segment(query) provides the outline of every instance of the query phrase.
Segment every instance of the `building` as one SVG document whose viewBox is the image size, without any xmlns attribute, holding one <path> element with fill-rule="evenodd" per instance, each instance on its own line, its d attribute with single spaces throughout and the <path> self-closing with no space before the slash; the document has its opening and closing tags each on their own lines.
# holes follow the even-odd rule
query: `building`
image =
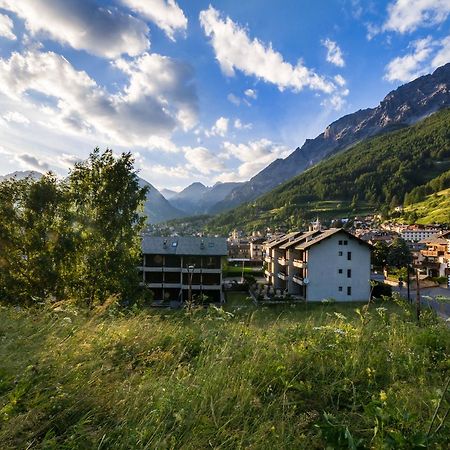
<svg viewBox="0 0 450 450">
<path fill-rule="evenodd" d="M 340 228 L 333 228 L 328 230 L 314 230 L 306 232 L 294 232 L 265 243 L 266 280 L 276 289 L 308 301 L 318 301 L 328 298 L 333 298 L 338 301 L 361 301 L 368 300 L 370 292 L 371 245 Z"/>
<path fill-rule="evenodd" d="M 426 247 L 426 249 L 421 250 L 416 261 L 419 268 L 429 277 L 447 277 L 447 286 L 450 287 L 450 231 L 446 231 L 432 236 L 421 241 Z"/>
<path fill-rule="evenodd" d="M 263 259 L 263 245 L 265 241 L 265 238 L 261 237 L 254 237 L 250 238 L 250 259 L 256 261 L 262 261 Z"/>
<path fill-rule="evenodd" d="M 246 238 L 241 238 L 235 239 L 230 237 L 227 242 L 228 256 L 233 259 L 250 259 L 250 241 Z"/>
<path fill-rule="evenodd" d="M 223 302 L 222 285 L 222 258 L 227 256 L 227 244 L 225 238 L 193 237 L 164 237 L 144 236 L 142 240 L 142 265 L 140 269 L 142 284 L 148 287 L 153 293 L 154 301 L 158 303 L 180 303 L 189 300 L 189 287 L 192 291 L 192 296 L 197 298 L 201 295 L 209 302 Z"/>
</svg>

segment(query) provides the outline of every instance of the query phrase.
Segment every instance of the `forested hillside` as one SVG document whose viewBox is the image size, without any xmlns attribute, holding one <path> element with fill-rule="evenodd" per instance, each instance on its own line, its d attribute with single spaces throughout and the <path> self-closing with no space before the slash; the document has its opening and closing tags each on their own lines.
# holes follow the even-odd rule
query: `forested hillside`
<svg viewBox="0 0 450 450">
<path fill-rule="evenodd" d="M 208 224 L 209 232 L 225 232 L 235 227 L 249 229 L 281 225 L 296 226 L 316 215 L 320 217 L 344 217 L 349 214 L 383 210 L 403 203 L 406 195 L 418 186 L 423 185 L 447 171 L 450 167 L 450 110 L 446 109 L 433 115 L 414 126 L 363 141 L 343 153 L 338 154 L 324 161 L 260 198 L 218 216 Z"/>
</svg>

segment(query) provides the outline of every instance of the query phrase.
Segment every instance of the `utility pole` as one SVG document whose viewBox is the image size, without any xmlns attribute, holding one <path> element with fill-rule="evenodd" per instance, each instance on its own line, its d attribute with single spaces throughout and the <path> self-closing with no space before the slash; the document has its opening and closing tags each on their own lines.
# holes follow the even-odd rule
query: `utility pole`
<svg viewBox="0 0 450 450">
<path fill-rule="evenodd" d="M 410 290 L 410 266 L 408 262 L 407 267 L 407 294 L 408 302 L 411 303 Z"/>
<path fill-rule="evenodd" d="M 420 318 L 420 291 L 419 276 L 419 272 L 417 268 L 416 270 L 416 286 L 417 284 L 416 291 L 416 315 L 417 321 L 419 324 Z"/>
</svg>

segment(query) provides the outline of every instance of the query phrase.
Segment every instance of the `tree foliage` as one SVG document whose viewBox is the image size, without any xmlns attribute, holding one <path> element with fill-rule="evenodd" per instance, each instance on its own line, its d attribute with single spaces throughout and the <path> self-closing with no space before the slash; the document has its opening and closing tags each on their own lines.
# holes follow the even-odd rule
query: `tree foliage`
<svg viewBox="0 0 450 450">
<path fill-rule="evenodd" d="M 99 149 L 95 149 L 86 161 L 76 164 L 66 180 L 59 181 L 50 173 L 36 181 L 30 178 L 23 180 L 8 179 L 0 184 L 0 297 L 13 302 L 31 302 L 50 298 L 55 299 L 74 298 L 90 306 L 95 303 L 103 303 L 109 295 L 132 295 L 137 285 L 136 267 L 140 251 L 139 234 L 145 219 L 138 213 L 146 194 L 146 189 L 139 187 L 137 176 L 133 168 L 133 160 L 130 153 L 125 153 L 116 159 L 110 150 L 100 153 Z"/>
</svg>

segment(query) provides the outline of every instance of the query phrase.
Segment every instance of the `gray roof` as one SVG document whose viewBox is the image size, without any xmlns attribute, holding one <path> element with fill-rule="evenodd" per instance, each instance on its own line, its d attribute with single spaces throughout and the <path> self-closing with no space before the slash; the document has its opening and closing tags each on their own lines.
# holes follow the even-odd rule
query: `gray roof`
<svg viewBox="0 0 450 450">
<path fill-rule="evenodd" d="M 341 228 L 333 228 L 326 230 L 322 231 L 320 234 L 305 242 L 304 242 L 294 248 L 301 250 L 306 249 L 332 236 L 338 233 L 342 233 L 349 237 L 357 240 L 364 244 L 370 248 L 373 248 L 370 244 Z"/>
<path fill-rule="evenodd" d="M 320 231 L 316 230 L 312 231 L 310 231 L 302 233 L 301 235 L 293 239 L 291 239 L 279 247 L 284 250 L 289 248 L 292 246 L 299 244 L 303 241 L 310 237 L 314 236 L 316 234 L 320 233 Z"/>
<path fill-rule="evenodd" d="M 142 252 L 145 254 L 163 254 L 186 255 L 198 255 L 221 256 L 228 255 L 226 238 L 208 237 L 178 237 L 180 236 L 170 237 L 142 236 Z"/>
<path fill-rule="evenodd" d="M 265 248 L 270 248 L 283 244 L 288 241 L 297 237 L 302 233 L 298 231 L 296 232 L 292 232 L 265 243 Z"/>
</svg>

